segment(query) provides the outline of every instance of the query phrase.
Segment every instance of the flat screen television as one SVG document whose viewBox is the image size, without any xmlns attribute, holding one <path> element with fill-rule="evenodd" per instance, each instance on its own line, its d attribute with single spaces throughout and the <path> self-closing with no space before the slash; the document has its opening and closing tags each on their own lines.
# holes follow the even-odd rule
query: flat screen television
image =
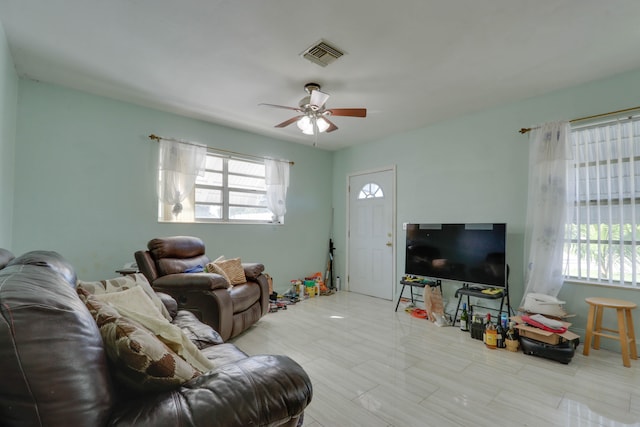
<svg viewBox="0 0 640 427">
<path fill-rule="evenodd" d="M 506 260 L 506 223 L 468 223 L 466 224 L 406 224 L 406 251 L 405 274 L 437 279 L 457 281 L 472 285 L 480 285 L 490 287 L 506 287 L 508 278 Z"/>
</svg>

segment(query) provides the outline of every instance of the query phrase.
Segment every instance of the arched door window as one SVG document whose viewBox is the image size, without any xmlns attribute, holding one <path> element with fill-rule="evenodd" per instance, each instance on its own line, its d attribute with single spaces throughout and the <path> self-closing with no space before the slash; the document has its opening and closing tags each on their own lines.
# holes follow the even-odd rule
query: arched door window
<svg viewBox="0 0 640 427">
<path fill-rule="evenodd" d="M 380 186 L 374 183 L 366 183 L 361 189 L 358 195 L 358 199 L 384 198 L 384 195 L 382 189 Z"/>
</svg>

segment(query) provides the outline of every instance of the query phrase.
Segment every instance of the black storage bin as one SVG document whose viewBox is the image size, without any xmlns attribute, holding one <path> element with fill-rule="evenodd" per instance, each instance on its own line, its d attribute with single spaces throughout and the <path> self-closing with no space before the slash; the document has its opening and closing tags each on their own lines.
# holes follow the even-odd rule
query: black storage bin
<svg viewBox="0 0 640 427">
<path fill-rule="evenodd" d="M 474 339 L 483 340 L 484 325 L 483 323 L 475 322 L 476 323 L 471 323 L 470 334 L 471 332 L 471 337 Z"/>
</svg>

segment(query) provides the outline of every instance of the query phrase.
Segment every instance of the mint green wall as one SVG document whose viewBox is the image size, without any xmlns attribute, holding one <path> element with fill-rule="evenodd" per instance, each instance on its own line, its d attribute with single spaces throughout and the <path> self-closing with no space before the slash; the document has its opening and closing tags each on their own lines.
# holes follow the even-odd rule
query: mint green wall
<svg viewBox="0 0 640 427">
<path fill-rule="evenodd" d="M 528 138 L 517 133 L 518 128 L 552 120 L 567 119 L 639 105 L 640 71 L 548 94 L 331 153 L 257 135 L 28 80 L 19 80 L 17 126 L 15 141 L 15 178 L 3 171 L 12 167 L 4 153 L 13 151 L 16 113 L 12 108 L 17 78 L 5 47 L 0 53 L 0 80 L 8 96 L 3 96 L 1 156 L 2 165 L 0 239 L 10 242 L 17 253 L 33 249 L 57 249 L 74 263 L 81 278 L 90 280 L 114 276 L 113 270 L 132 260 L 133 251 L 142 248 L 150 237 L 180 234 L 201 235 L 212 257 L 221 254 L 264 262 L 280 290 L 286 288 L 289 280 L 324 269 L 333 205 L 337 273 L 345 278 L 346 258 L 346 182 L 348 174 L 397 165 L 397 212 L 396 237 L 398 277 L 402 274 L 404 236 L 402 222 L 440 222 L 503 221 L 508 223 L 508 261 L 511 267 L 512 304 L 517 306 L 523 294 L 523 246 L 526 210 Z M 285 227 L 157 223 L 154 185 L 157 145 L 147 140 L 150 133 L 203 142 L 219 148 L 294 160 L 287 219 Z M 559 295 L 575 315 L 573 330 L 583 332 L 586 316 L 585 297 L 594 295 L 640 301 L 640 291 L 566 284 Z M 445 297 L 452 301 L 455 284 L 445 284 Z"/>
<path fill-rule="evenodd" d="M 14 68 L 14 64 L 9 51 L 4 30 L 0 23 L 0 248 L 12 249 L 13 208 L 14 192 L 14 159 L 16 124 L 16 111 L 18 88 L 18 78 Z"/>
<path fill-rule="evenodd" d="M 274 279 L 276 289 L 286 289 L 290 280 L 323 270 L 326 260 L 330 223 L 331 187 L 330 183 L 331 153 L 299 144 L 289 143 L 67 89 L 62 87 L 20 79 L 16 155 L 14 249 L 17 253 L 35 249 L 49 249 L 59 251 L 73 263 L 81 279 L 90 280 L 114 277 L 116 269 L 133 260 L 134 251 L 145 248 L 147 241 L 154 237 L 173 235 L 195 235 L 204 239 L 209 257 L 240 257 L 244 260 L 263 262 Z M 155 184 L 158 144 L 146 138 L 150 133 L 205 143 L 218 148 L 294 161 L 288 197 L 288 211 L 285 225 L 174 224 L 158 223 Z"/>
<path fill-rule="evenodd" d="M 334 233 L 337 247 L 337 266 L 344 278 L 346 265 L 346 176 L 354 172 L 371 170 L 393 164 L 397 165 L 397 213 L 396 236 L 398 278 L 402 275 L 404 264 L 404 241 L 403 222 L 508 222 L 508 262 L 511 267 L 511 284 L 512 304 L 517 308 L 523 294 L 523 245 L 525 228 L 528 154 L 528 137 L 518 134 L 518 129 L 553 120 L 571 119 L 640 105 L 640 70 L 604 80 L 544 95 L 497 108 L 482 111 L 442 123 L 339 151 L 334 154 L 333 204 L 336 212 Z M 583 298 L 594 295 L 631 300 L 640 304 L 640 291 L 570 284 L 565 284 L 559 297 L 567 301 L 566 310 L 577 315 L 572 319 L 576 332 L 583 333 L 586 322 L 587 308 Z M 456 284 L 444 283 L 445 298 L 452 300 Z M 636 324 L 640 324 L 640 315 L 636 309 Z"/>
<path fill-rule="evenodd" d="M 334 203 L 336 207 L 336 244 L 339 249 L 339 267 L 344 278 L 346 243 L 346 200 L 346 175 L 357 171 L 373 169 L 393 164 L 397 165 L 397 221 L 396 226 L 397 274 L 399 278 L 404 271 L 404 244 L 405 234 L 401 225 L 406 222 L 506 222 L 508 226 L 508 262 L 511 267 L 511 285 L 516 295 L 522 286 L 522 252 L 527 180 L 526 174 L 527 150 L 526 139 L 518 136 L 513 127 L 505 126 L 495 127 L 490 124 L 501 119 L 508 121 L 513 112 L 507 109 L 458 119 L 344 150 L 336 154 L 334 164 Z M 451 300 L 455 285 L 446 283 L 443 289 L 446 298 Z"/>
</svg>

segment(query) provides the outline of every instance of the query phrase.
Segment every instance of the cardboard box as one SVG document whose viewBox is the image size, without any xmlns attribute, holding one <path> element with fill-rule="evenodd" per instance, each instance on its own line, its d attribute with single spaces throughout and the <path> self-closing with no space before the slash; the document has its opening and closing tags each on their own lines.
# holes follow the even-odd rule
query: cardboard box
<svg viewBox="0 0 640 427">
<path fill-rule="evenodd" d="M 568 330 L 561 334 L 548 331 L 538 328 L 526 325 L 520 316 L 514 316 L 510 319 L 516 322 L 516 328 L 520 336 L 522 336 L 549 344 L 554 345 L 560 344 L 561 342 L 574 340 L 579 338 L 580 336 Z M 568 322 L 561 322 L 567 329 L 572 324 Z"/>
</svg>

